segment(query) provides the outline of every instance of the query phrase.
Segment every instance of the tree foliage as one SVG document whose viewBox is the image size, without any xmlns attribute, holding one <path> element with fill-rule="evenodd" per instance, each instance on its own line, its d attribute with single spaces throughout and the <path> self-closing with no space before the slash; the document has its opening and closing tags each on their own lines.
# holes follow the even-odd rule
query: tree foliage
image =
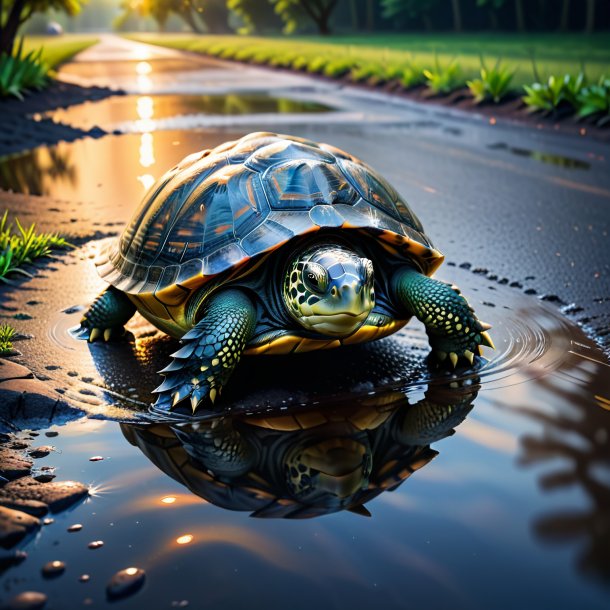
<svg viewBox="0 0 610 610">
<path fill-rule="evenodd" d="M 289 33 L 293 32 L 301 21 L 306 20 L 310 20 L 314 22 L 320 34 L 327 35 L 331 33 L 330 19 L 335 9 L 337 8 L 338 0 L 270 0 L 274 3 L 276 12 L 285 23 L 285 32 Z"/>
<path fill-rule="evenodd" d="M 70 15 L 76 15 L 80 10 L 82 5 L 87 0 L 0 0 L 0 54 L 12 55 L 19 29 L 33 14 L 45 12 L 51 9 L 62 11 Z"/>
</svg>

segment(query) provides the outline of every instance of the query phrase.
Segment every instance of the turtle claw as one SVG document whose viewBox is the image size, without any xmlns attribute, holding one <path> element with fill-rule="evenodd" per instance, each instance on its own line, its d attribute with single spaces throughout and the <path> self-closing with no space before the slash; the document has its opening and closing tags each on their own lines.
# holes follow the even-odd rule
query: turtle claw
<svg viewBox="0 0 610 610">
<path fill-rule="evenodd" d="M 89 335 L 88 342 L 92 343 L 99 339 L 99 338 L 103 336 L 103 333 L 101 329 L 97 328 L 92 328 L 91 331 Z"/>
<path fill-rule="evenodd" d="M 487 346 L 495 350 L 495 346 L 488 332 L 486 330 L 480 333 L 482 339 L 482 343 Z"/>
<path fill-rule="evenodd" d="M 450 354 L 449 352 L 449 358 L 451 362 L 454 369 L 457 365 L 458 360 L 458 356 L 455 352 L 451 352 Z"/>
</svg>

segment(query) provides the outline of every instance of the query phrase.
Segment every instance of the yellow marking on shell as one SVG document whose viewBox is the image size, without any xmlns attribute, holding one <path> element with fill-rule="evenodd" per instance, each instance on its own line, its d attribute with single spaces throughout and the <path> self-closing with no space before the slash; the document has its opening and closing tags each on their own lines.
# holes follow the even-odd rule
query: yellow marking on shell
<svg viewBox="0 0 610 610">
<path fill-rule="evenodd" d="M 307 338 L 291 335 L 284 335 L 268 343 L 246 347 L 244 355 L 272 355 L 287 354 L 292 352 L 297 353 L 328 349 L 333 349 L 342 345 L 348 345 L 367 342 L 385 337 L 399 330 L 406 324 L 408 320 L 394 320 L 384 326 L 379 327 L 365 325 L 349 337 L 342 340 L 317 339 Z"/>
<path fill-rule="evenodd" d="M 180 305 L 185 302 L 192 292 L 174 284 L 162 290 L 155 292 L 155 297 L 165 305 L 174 307 Z"/>
</svg>

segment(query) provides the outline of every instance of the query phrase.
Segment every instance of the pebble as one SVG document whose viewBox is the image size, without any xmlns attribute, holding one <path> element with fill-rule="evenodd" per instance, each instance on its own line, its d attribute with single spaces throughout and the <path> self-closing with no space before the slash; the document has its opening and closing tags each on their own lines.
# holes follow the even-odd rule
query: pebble
<svg viewBox="0 0 610 610">
<path fill-rule="evenodd" d="M 114 575 L 108 583 L 106 588 L 107 596 L 110 600 L 122 598 L 135 593 L 143 586 L 145 579 L 145 572 L 141 568 L 131 567 L 119 571 Z"/>
<path fill-rule="evenodd" d="M 96 540 L 98 541 L 93 541 L 88 544 L 88 548 L 94 550 L 100 548 L 104 546 L 104 542 L 100 540 Z"/>
<path fill-rule="evenodd" d="M 89 461 L 95 462 L 96 461 L 101 461 L 104 459 L 103 456 L 94 456 L 89 458 Z"/>
<path fill-rule="evenodd" d="M 89 581 L 90 579 L 90 575 L 86 574 L 82 574 L 79 578 L 79 581 L 84 583 Z"/>
<path fill-rule="evenodd" d="M 54 521 L 54 519 L 52 518 L 46 518 L 42 521 L 43 525 L 49 525 L 53 523 Z"/>
<path fill-rule="evenodd" d="M 77 532 L 81 530 L 83 526 L 81 525 L 83 524 L 74 524 L 70 526 L 67 529 L 68 532 Z"/>
<path fill-rule="evenodd" d="M 59 576 L 65 571 L 66 565 L 64 562 L 57 560 L 49 562 L 43 566 L 42 571 L 43 576 L 47 578 L 51 578 Z"/>
<path fill-rule="evenodd" d="M 36 447 L 31 449 L 27 452 L 29 456 L 35 459 L 42 458 L 48 456 L 55 448 L 51 446 L 42 446 Z"/>
<path fill-rule="evenodd" d="M 4 607 L 7 610 L 39 610 L 45 607 L 48 598 L 46 595 L 40 592 L 32 591 L 25 591 L 12 598 Z"/>
<path fill-rule="evenodd" d="M 45 431 L 45 436 L 48 437 L 57 437 L 59 434 L 59 432 L 55 431 L 47 431 L 46 433 Z"/>
</svg>

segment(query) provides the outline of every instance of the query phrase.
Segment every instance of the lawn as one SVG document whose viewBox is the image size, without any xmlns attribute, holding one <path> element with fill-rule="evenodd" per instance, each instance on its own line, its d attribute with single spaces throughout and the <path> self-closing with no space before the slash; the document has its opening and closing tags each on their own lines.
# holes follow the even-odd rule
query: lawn
<svg viewBox="0 0 610 610">
<path fill-rule="evenodd" d="M 28 52 L 31 50 L 36 50 L 41 47 L 43 48 L 42 58 L 45 63 L 52 69 L 63 63 L 71 58 L 79 52 L 93 45 L 98 41 L 97 37 L 89 35 L 63 35 L 61 36 L 27 36 L 24 40 L 24 52 Z"/>
<path fill-rule="evenodd" d="M 515 72 L 513 86 L 529 84 L 535 80 L 532 64 L 533 57 L 539 76 L 544 79 L 552 74 L 577 73 L 584 67 L 589 80 L 596 80 L 602 75 L 610 76 L 610 36 L 603 34 L 596 35 L 558 34 L 519 35 L 497 34 L 399 34 L 322 37 L 267 37 L 221 36 L 178 34 L 135 34 L 128 37 L 134 40 L 227 58 L 308 70 L 334 76 L 340 76 L 356 68 L 366 74 L 378 72 L 381 77 L 412 63 L 424 68 L 433 66 L 436 60 L 446 65 L 455 60 L 460 65 L 466 79 L 477 76 L 482 56 L 489 65 L 500 59 L 503 65 Z"/>
</svg>

